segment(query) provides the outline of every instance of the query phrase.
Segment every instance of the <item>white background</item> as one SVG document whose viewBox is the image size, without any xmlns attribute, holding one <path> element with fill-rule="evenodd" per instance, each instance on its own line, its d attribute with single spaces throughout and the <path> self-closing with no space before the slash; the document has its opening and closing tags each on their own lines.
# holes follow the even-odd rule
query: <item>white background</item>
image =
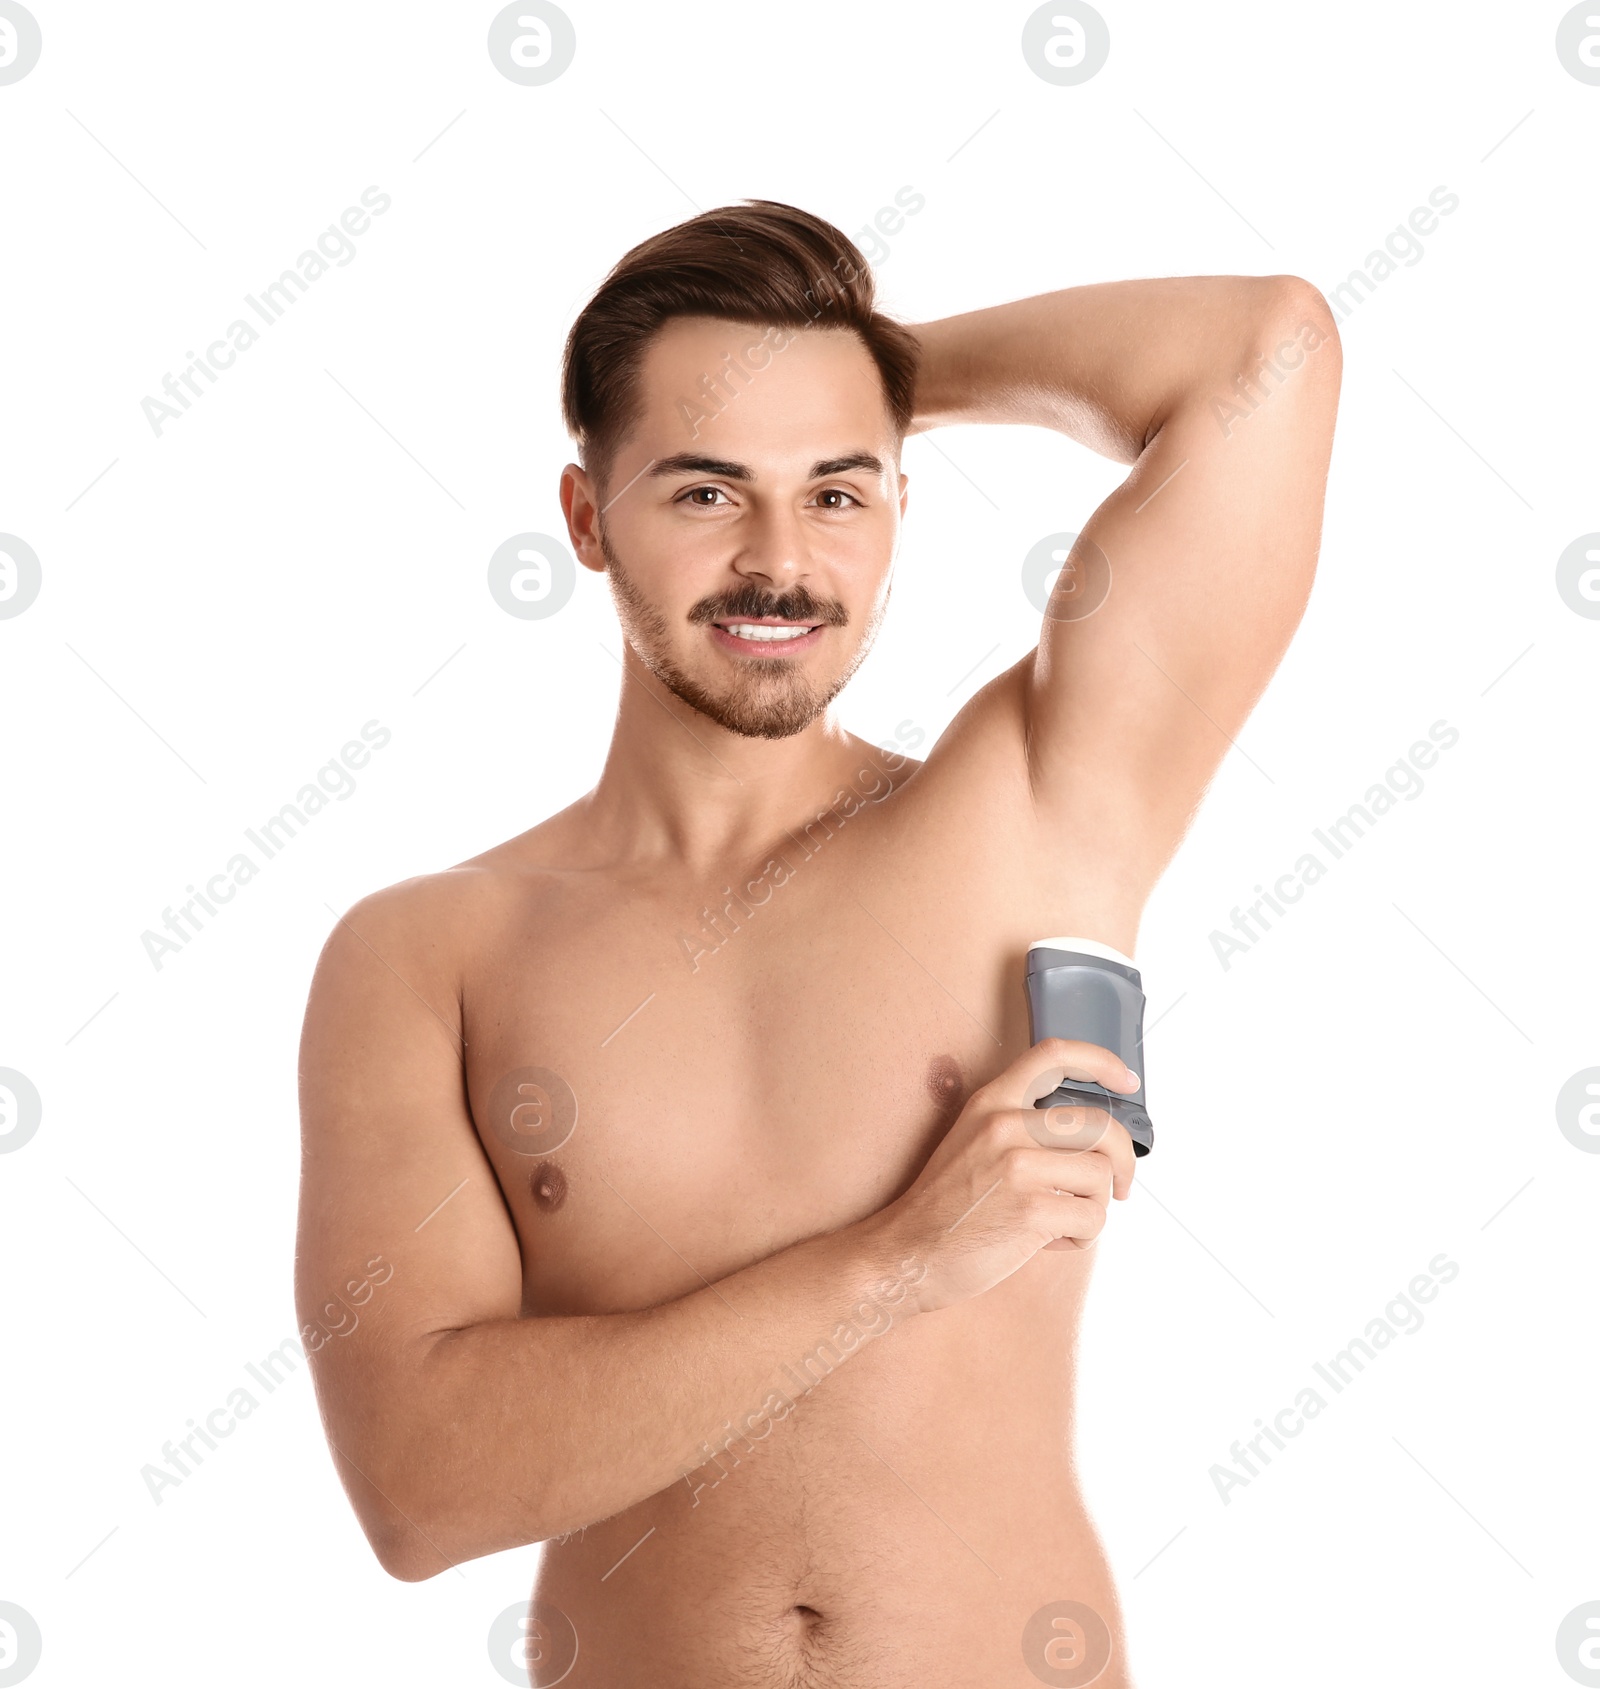
<svg viewBox="0 0 1600 1689">
<path fill-rule="evenodd" d="M 0 522 L 42 560 L 38 601 L 0 627 L 6 813 L 0 1059 L 39 1088 L 42 1126 L 0 1162 L 5 1461 L 0 1591 L 42 1627 L 37 1684 L 496 1684 L 487 1629 L 530 1586 L 533 1547 L 404 1586 L 377 1567 L 334 1476 L 303 1366 L 158 1506 L 140 1473 L 291 1334 L 298 1028 L 311 967 L 334 915 L 368 890 L 461 860 L 567 804 L 596 777 L 618 688 L 615 617 L 595 576 L 551 619 L 514 620 L 486 590 L 487 558 L 512 533 L 560 533 L 557 362 L 572 315 L 628 246 L 687 215 L 752 195 L 798 203 L 856 235 L 905 186 L 926 198 L 876 263 L 885 307 L 912 322 L 1090 280 L 1183 273 L 1299 273 L 1330 292 L 1441 186 L 1461 203 L 1341 324 L 1346 372 L 1319 577 L 1303 628 L 1149 909 L 1138 951 L 1150 1002 L 1149 1078 L 1160 1147 L 1105 1235 L 1082 1355 L 1082 1470 L 1124 1597 L 1139 1684 L 1565 1685 L 1556 1627 L 1600 1590 L 1595 1538 L 1594 1206 L 1600 1163 L 1557 1129 L 1559 1087 L 1600 1060 L 1594 976 L 1595 680 L 1600 627 L 1557 595 L 1556 557 L 1600 522 L 1594 414 L 1597 88 L 1566 72 L 1554 48 L 1562 6 L 1350 4 L 1327 8 L 1104 1 L 1112 53 L 1090 82 L 1053 87 L 1023 62 L 1024 7 L 571 4 L 576 61 L 550 85 L 519 87 L 489 61 L 489 6 L 156 7 L 38 1 L 43 57 L 0 96 L 4 221 Z M 911 721 L 933 739 L 968 695 L 1036 640 L 1019 565 L 1042 534 L 1077 527 L 1123 471 L 1046 432 L 959 428 L 907 443 L 912 500 L 886 629 L 843 701 L 846 725 L 879 741 Z M 139 406 L 374 183 L 393 199 L 338 266 L 158 438 Z M 393 742 L 179 954 L 155 969 L 140 940 L 374 717 Z M 1460 741 L 1258 944 L 1224 970 L 1209 938 L 1442 719 Z M 1222 1504 L 1210 1473 L 1443 1251 L 1460 1275 L 1268 1469 Z"/>
</svg>

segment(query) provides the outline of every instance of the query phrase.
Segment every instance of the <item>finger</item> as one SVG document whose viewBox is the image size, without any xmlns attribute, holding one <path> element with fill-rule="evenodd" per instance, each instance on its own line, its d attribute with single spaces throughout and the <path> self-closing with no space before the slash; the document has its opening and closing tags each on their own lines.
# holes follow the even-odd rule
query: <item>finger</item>
<svg viewBox="0 0 1600 1689">
<path fill-rule="evenodd" d="M 1097 1151 L 1109 1157 L 1114 1172 L 1113 1195 L 1120 1200 L 1127 1196 L 1135 1175 L 1137 1158 L 1131 1137 L 1126 1128 L 1103 1109 L 1088 1105 L 1056 1105 L 1050 1108 L 1017 1111 L 1017 1117 L 1034 1141 L 1044 1147 L 1063 1152 Z"/>
<path fill-rule="evenodd" d="M 1092 1104 L 1056 1104 L 1048 1108 L 1028 1108 L 1014 1111 L 1011 1116 L 1035 1142 L 1046 1148 L 1062 1151 L 1086 1152 L 1102 1148 L 1114 1138 L 1115 1119 L 1103 1108 Z"/>
<path fill-rule="evenodd" d="M 1114 1179 L 1114 1168 L 1110 1158 L 1097 1152 L 1063 1153 L 1058 1151 L 1031 1148 L 1011 1152 L 1018 1166 L 1018 1179 L 1034 1191 L 1048 1194 L 1090 1199 L 1104 1206 L 1109 1197 Z"/>
<path fill-rule="evenodd" d="M 1105 1226 L 1107 1209 L 1105 1203 L 1093 1197 L 1064 1194 L 1051 1198 L 1056 1215 L 1048 1222 L 1058 1235 L 1041 1245 L 1041 1249 L 1087 1249 L 1094 1246 Z"/>
<path fill-rule="evenodd" d="M 1063 1151 L 1095 1151 L 1106 1156 L 1114 1169 L 1114 1196 L 1126 1197 L 1137 1169 L 1137 1156 L 1131 1136 L 1126 1127 L 1103 1109 L 1087 1105 L 1057 1105 L 1048 1109 L 1031 1111 L 1030 1134 L 1043 1146 Z"/>
<path fill-rule="evenodd" d="M 1033 1045 L 983 1088 L 990 1101 L 1004 1107 L 1026 1107 L 1055 1090 L 1065 1078 L 1091 1081 L 1113 1091 L 1129 1093 L 1139 1090 L 1140 1080 L 1111 1049 L 1081 1041 L 1051 1038 Z"/>
<path fill-rule="evenodd" d="M 1110 1141 L 1101 1148 L 1111 1156 L 1114 1169 L 1113 1195 L 1117 1199 L 1125 1199 L 1129 1194 L 1136 1175 L 1138 1159 L 1133 1139 L 1125 1126 L 1117 1122 L 1117 1131 L 1110 1135 Z"/>
</svg>

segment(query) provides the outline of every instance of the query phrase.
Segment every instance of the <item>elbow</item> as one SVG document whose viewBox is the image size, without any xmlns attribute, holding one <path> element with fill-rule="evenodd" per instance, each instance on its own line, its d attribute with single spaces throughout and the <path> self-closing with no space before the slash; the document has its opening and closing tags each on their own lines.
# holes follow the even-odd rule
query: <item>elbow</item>
<svg viewBox="0 0 1600 1689">
<path fill-rule="evenodd" d="M 430 1579 L 449 1569 L 453 1563 L 444 1561 L 436 1555 L 419 1556 L 406 1551 L 378 1555 L 379 1563 L 390 1577 L 405 1583 L 419 1583 Z"/>
<path fill-rule="evenodd" d="M 560 1534 L 556 1526 L 545 1527 L 543 1509 L 527 1506 L 526 1499 L 504 1492 L 495 1503 L 482 1495 L 427 1493 L 428 1486 L 405 1486 L 397 1480 L 363 1496 L 357 1507 L 358 1519 L 375 1558 L 388 1575 L 406 1584 L 426 1581 L 462 1563 L 496 1552 L 535 1543 Z"/>
<path fill-rule="evenodd" d="M 441 1543 L 434 1530 L 412 1518 L 402 1516 L 391 1506 L 382 1517 L 363 1515 L 360 1520 L 369 1545 L 382 1570 L 398 1581 L 413 1583 L 425 1581 L 457 1564 Z"/>
<path fill-rule="evenodd" d="M 391 1577 L 406 1584 L 424 1582 L 464 1562 L 497 1551 L 541 1542 L 561 1534 L 552 1528 L 529 1535 L 520 1530 L 503 1540 L 480 1540 L 465 1546 L 453 1539 L 447 1527 L 404 1522 L 397 1528 L 364 1523 L 368 1542 L 380 1566 Z"/>
<path fill-rule="evenodd" d="M 340 1472 L 350 1503 L 369 1546 L 382 1569 L 396 1580 L 411 1583 L 425 1581 L 474 1556 L 471 1547 L 463 1547 L 456 1521 L 445 1516 L 449 1512 L 418 1478 L 424 1475 L 424 1465 L 403 1450 L 362 1449 L 358 1463 L 336 1445 Z"/>
<path fill-rule="evenodd" d="M 374 1544 L 376 1557 L 383 1570 L 392 1578 L 407 1583 L 423 1582 L 448 1568 L 436 1555 L 425 1560 L 418 1557 L 403 1545 L 387 1545 L 381 1549 Z"/>
<path fill-rule="evenodd" d="M 1328 300 L 1314 284 L 1299 276 L 1285 274 L 1262 278 L 1262 292 L 1255 332 L 1261 349 L 1280 366 L 1303 369 L 1324 381 L 1336 394 L 1342 372 L 1342 345 L 1335 314 Z"/>
</svg>

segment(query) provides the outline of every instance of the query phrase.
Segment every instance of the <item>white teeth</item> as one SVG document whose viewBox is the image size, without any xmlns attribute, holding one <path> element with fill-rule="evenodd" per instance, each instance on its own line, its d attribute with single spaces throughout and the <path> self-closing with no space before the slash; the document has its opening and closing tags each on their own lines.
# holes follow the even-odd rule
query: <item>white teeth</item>
<svg viewBox="0 0 1600 1689">
<path fill-rule="evenodd" d="M 760 624 L 727 624 L 725 630 L 734 636 L 754 641 L 786 641 L 801 637 L 812 631 L 809 627 L 788 627 Z"/>
</svg>

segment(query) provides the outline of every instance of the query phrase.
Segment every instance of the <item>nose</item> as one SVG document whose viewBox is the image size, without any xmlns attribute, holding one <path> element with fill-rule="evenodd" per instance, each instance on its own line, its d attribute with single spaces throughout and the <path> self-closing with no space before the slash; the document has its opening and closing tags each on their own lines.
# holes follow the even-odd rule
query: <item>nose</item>
<svg viewBox="0 0 1600 1689">
<path fill-rule="evenodd" d="M 745 578 L 764 583 L 779 594 L 809 576 L 810 566 L 804 527 L 796 513 L 786 508 L 769 509 L 757 514 L 742 530 L 743 547 L 733 566 Z"/>
</svg>

